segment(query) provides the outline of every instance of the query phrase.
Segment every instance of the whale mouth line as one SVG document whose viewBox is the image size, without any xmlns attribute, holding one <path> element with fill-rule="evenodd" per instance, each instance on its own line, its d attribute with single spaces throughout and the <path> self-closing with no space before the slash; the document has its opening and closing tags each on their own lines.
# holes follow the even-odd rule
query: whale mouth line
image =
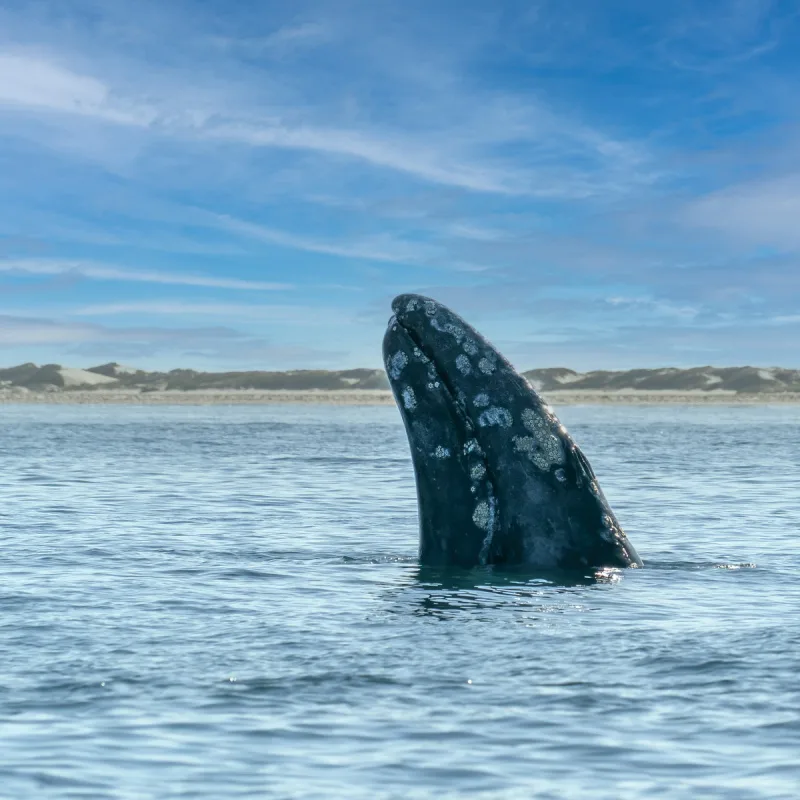
<svg viewBox="0 0 800 800">
<path fill-rule="evenodd" d="M 478 456 L 483 467 L 483 480 L 487 488 L 489 509 L 486 533 L 478 558 L 479 565 L 484 567 L 488 564 L 494 538 L 500 528 L 501 512 L 497 490 L 496 476 L 489 463 L 479 431 L 479 426 L 467 410 L 466 403 L 459 399 L 459 393 L 447 373 L 441 366 L 441 362 L 437 361 L 435 348 L 425 345 L 418 333 L 410 326 L 405 325 L 396 313 L 390 319 L 387 327 L 390 332 L 397 326 L 426 359 L 440 384 L 439 388 L 463 429 L 465 448 L 470 441 L 477 443 L 477 453 L 473 452 L 473 457 Z"/>
<path fill-rule="evenodd" d="M 389 321 L 388 327 L 391 328 L 395 325 L 399 326 L 415 346 L 429 362 L 443 388 L 448 399 L 460 421 L 464 424 L 467 432 L 477 439 L 476 426 L 463 405 L 458 401 L 455 389 L 447 374 L 441 370 L 435 356 L 435 352 L 424 344 L 417 333 L 409 326 L 404 325 L 395 313 Z"/>
</svg>

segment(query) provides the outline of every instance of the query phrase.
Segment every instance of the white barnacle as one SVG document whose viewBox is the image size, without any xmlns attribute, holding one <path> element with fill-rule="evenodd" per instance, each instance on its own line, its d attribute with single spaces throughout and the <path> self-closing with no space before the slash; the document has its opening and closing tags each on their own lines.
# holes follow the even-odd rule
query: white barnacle
<svg viewBox="0 0 800 800">
<path fill-rule="evenodd" d="M 496 369 L 495 364 L 485 358 L 481 358 L 478 363 L 478 367 L 480 371 L 487 375 L 491 375 Z"/>
<path fill-rule="evenodd" d="M 450 450 L 440 445 L 436 447 L 434 452 L 434 456 L 439 459 L 444 459 L 450 457 Z"/>
<path fill-rule="evenodd" d="M 463 344 L 463 348 L 466 353 L 471 356 L 474 356 L 478 354 L 478 349 L 477 345 L 474 341 L 470 339 L 466 339 Z"/>
<path fill-rule="evenodd" d="M 530 457 L 533 458 L 537 450 L 536 440 L 528 436 L 515 436 L 511 438 L 513 446 L 516 452 L 524 453 Z"/>
<path fill-rule="evenodd" d="M 417 307 L 417 301 L 415 298 L 411 298 L 406 305 L 406 311 L 411 312 L 415 311 Z"/>
<path fill-rule="evenodd" d="M 486 469 L 483 463 L 478 462 L 471 467 L 470 472 L 470 476 L 472 480 L 479 480 L 483 478 L 486 473 Z"/>
<path fill-rule="evenodd" d="M 464 330 L 459 326 L 451 322 L 442 323 L 435 317 L 433 317 L 430 324 L 435 330 L 452 335 L 456 340 L 459 344 L 464 336 Z"/>
<path fill-rule="evenodd" d="M 488 406 L 490 401 L 488 394 L 484 393 L 480 393 L 473 398 L 473 405 L 477 408 L 484 408 Z"/>
<path fill-rule="evenodd" d="M 612 542 L 619 538 L 617 527 L 612 519 L 608 514 L 604 514 L 602 518 L 603 526 L 599 534 L 607 541 Z"/>
<path fill-rule="evenodd" d="M 474 438 L 467 441 L 464 445 L 464 453 L 467 454 L 476 453 L 480 453 L 481 449 L 479 443 Z"/>
<path fill-rule="evenodd" d="M 468 375 L 472 372 L 472 367 L 470 362 L 467 356 L 460 354 L 455 360 L 456 367 L 462 375 Z"/>
<path fill-rule="evenodd" d="M 464 331 L 461 327 L 456 325 L 452 323 L 446 323 L 444 327 L 445 332 L 450 333 L 456 340 L 459 344 L 464 335 Z"/>
<path fill-rule="evenodd" d="M 412 411 L 416 408 L 417 404 L 415 393 L 411 387 L 403 387 L 402 393 L 403 405 L 407 410 Z"/>
<path fill-rule="evenodd" d="M 550 464 L 562 464 L 564 461 L 564 454 L 562 445 L 559 439 L 555 435 L 551 434 L 543 438 L 540 443 L 542 456 L 547 462 L 547 467 L 542 468 L 549 468 Z"/>
<path fill-rule="evenodd" d="M 431 300 L 426 300 L 424 304 L 424 310 L 427 315 L 432 317 L 436 312 L 438 307 L 435 301 Z"/>
<path fill-rule="evenodd" d="M 515 450 L 528 456 L 538 468 L 547 471 L 554 464 L 563 462 L 563 452 L 560 443 L 556 437 L 551 435 L 543 438 L 535 438 L 531 436 L 516 436 L 511 439 Z M 557 477 L 560 480 L 565 480 L 565 478 Z"/>
<path fill-rule="evenodd" d="M 478 504 L 486 506 L 486 522 L 485 526 L 480 526 L 486 533 L 479 555 L 479 563 L 484 566 L 487 562 L 497 522 L 496 505 L 496 500 L 490 493 L 488 503 Z M 474 515 L 479 512 L 477 507 L 473 515 L 473 520 L 478 525 Z"/>
<path fill-rule="evenodd" d="M 511 413 L 505 408 L 496 406 L 492 406 L 483 411 L 478 418 L 478 423 L 479 427 L 496 426 L 507 428 L 511 427 L 513 420 Z"/>
<path fill-rule="evenodd" d="M 387 370 L 391 378 L 395 380 L 398 380 L 403 370 L 408 363 L 408 358 L 404 351 L 398 351 L 389 358 L 387 362 Z"/>
<path fill-rule="evenodd" d="M 544 432 L 546 425 L 544 418 L 534 410 L 526 407 L 521 413 L 521 417 L 523 425 L 528 431 L 537 434 Z"/>
<path fill-rule="evenodd" d="M 485 501 L 481 501 L 476 506 L 473 512 L 472 519 L 476 526 L 482 530 L 488 531 L 490 526 L 490 513 L 489 504 Z"/>
</svg>

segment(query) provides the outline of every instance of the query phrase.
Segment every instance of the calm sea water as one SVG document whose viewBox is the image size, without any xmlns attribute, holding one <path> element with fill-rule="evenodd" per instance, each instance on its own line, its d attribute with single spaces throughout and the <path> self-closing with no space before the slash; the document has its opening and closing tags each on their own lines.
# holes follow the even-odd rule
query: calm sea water
<svg viewBox="0 0 800 800">
<path fill-rule="evenodd" d="M 646 567 L 567 583 L 515 571 L 435 572 L 418 567 L 415 490 L 404 432 L 395 408 L 263 407 L 0 407 L 2 574 L 0 585 L 0 798 L 405 798 L 656 797 L 795 798 L 800 796 L 800 408 L 567 407 L 558 413 L 583 448 Z"/>
</svg>

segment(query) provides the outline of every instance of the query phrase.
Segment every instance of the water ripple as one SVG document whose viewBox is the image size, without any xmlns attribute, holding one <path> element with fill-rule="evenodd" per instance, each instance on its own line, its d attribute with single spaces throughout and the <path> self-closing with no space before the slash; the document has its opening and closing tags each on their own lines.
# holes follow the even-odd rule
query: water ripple
<svg viewBox="0 0 800 800">
<path fill-rule="evenodd" d="M 570 575 L 515 569 L 435 570 L 418 566 L 415 488 L 403 429 L 394 408 L 252 407 L 164 408 L 3 406 L 0 410 L 0 514 L 5 572 L 0 592 L 0 796 L 12 798 L 360 798 L 794 797 L 800 781 L 800 627 L 800 556 L 796 544 L 800 520 L 800 422 L 792 408 L 569 408 L 561 415 L 593 464 L 609 500 L 646 563 L 645 569 Z"/>
</svg>

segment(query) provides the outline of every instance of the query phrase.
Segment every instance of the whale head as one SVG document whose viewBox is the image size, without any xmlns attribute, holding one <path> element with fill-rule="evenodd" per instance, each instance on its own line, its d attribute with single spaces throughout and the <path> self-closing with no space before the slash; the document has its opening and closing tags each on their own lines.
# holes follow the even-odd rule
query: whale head
<svg viewBox="0 0 800 800">
<path fill-rule="evenodd" d="M 642 565 L 607 502 L 588 461 L 549 407 L 507 360 L 479 333 L 454 312 L 429 297 L 406 293 L 395 298 L 383 343 L 384 364 L 408 437 L 416 479 L 420 525 L 420 561 L 424 564 L 467 567 L 492 564 L 525 565 L 541 569 L 587 569 Z"/>
</svg>

